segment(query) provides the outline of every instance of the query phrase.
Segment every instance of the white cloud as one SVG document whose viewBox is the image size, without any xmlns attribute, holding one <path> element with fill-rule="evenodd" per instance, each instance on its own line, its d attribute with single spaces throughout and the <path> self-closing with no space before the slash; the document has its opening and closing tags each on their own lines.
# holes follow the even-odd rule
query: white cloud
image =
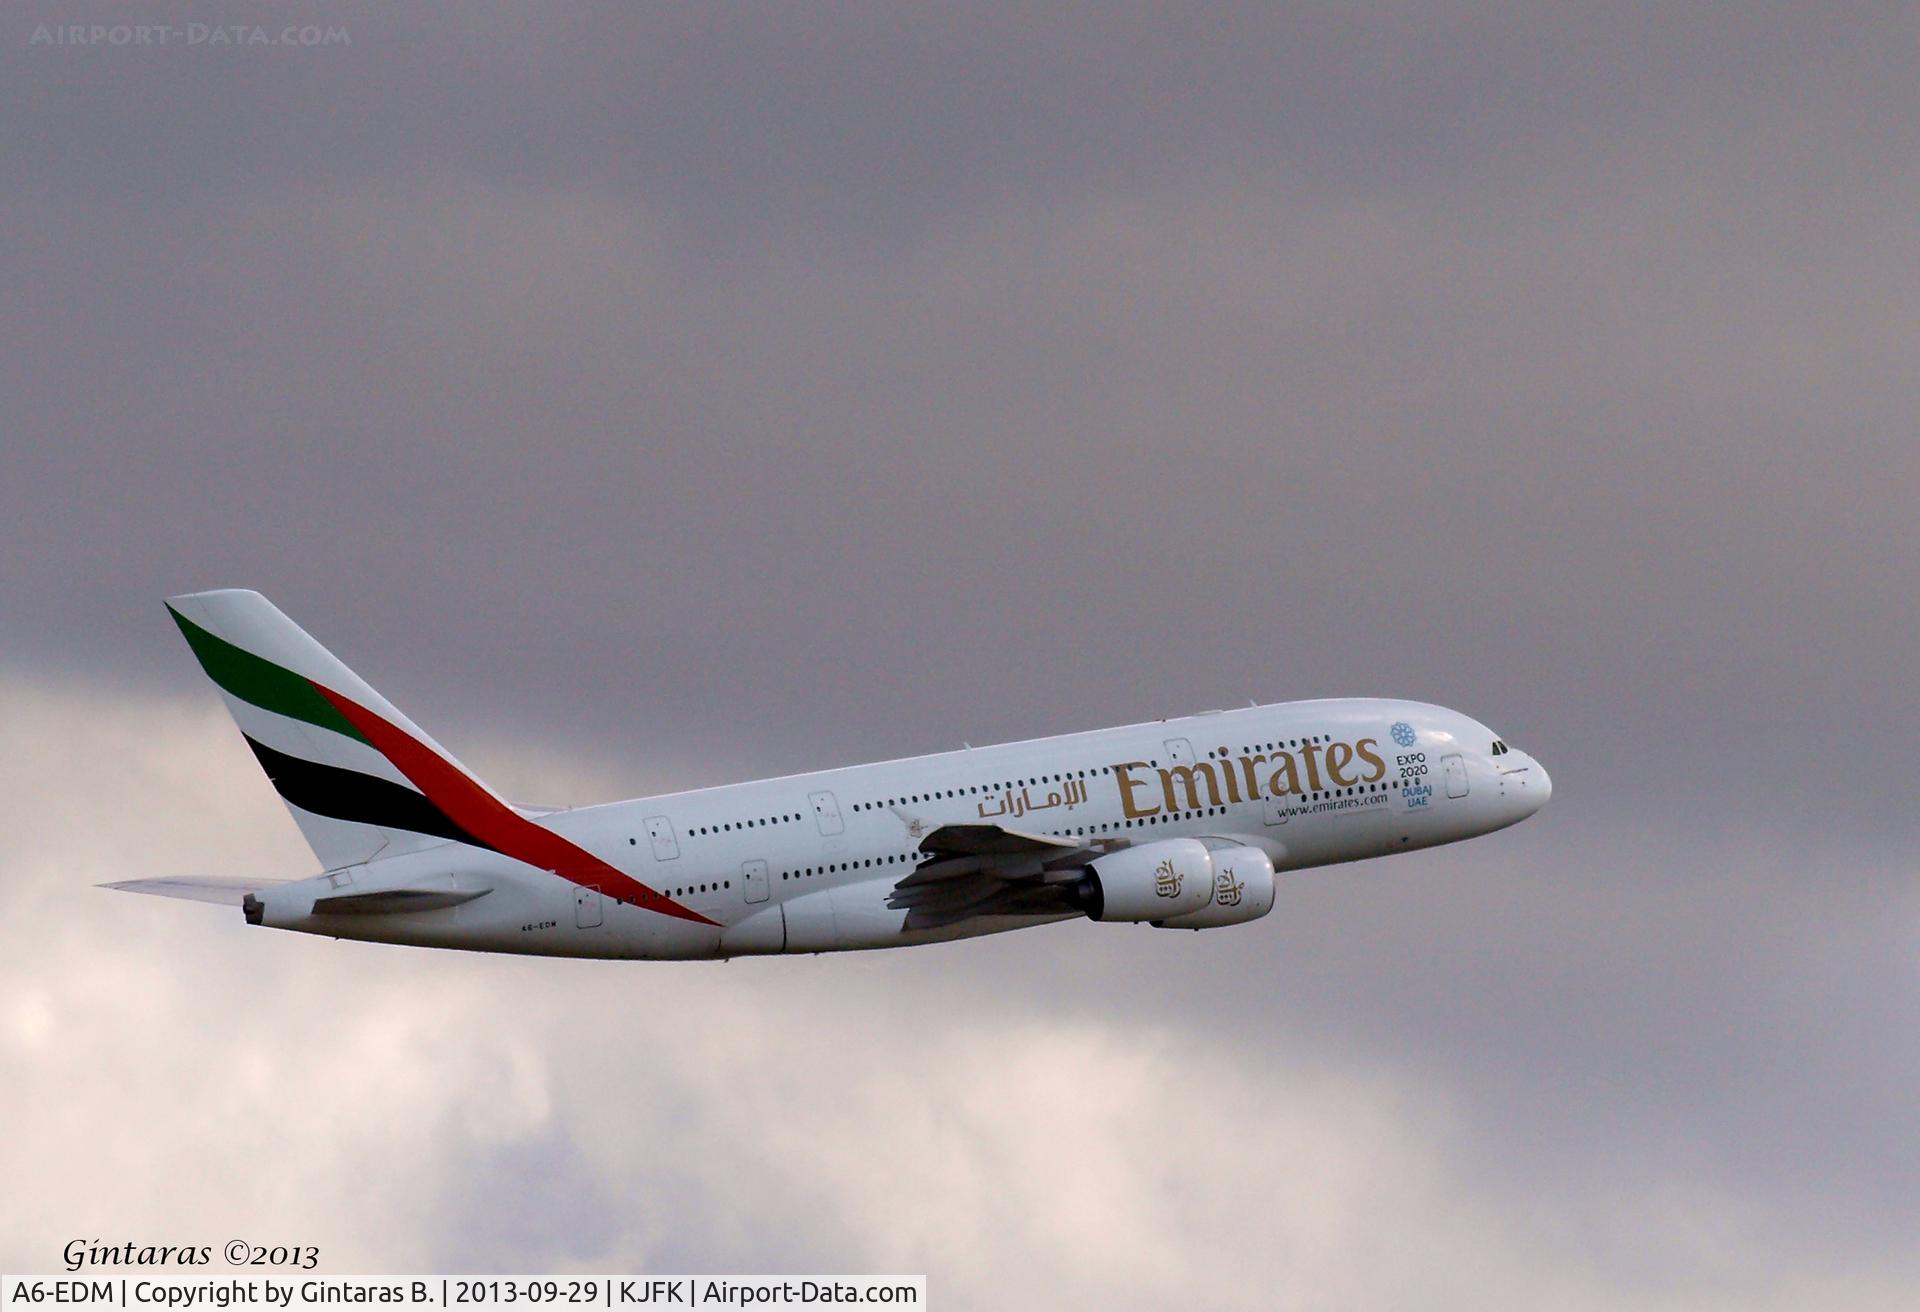
<svg viewBox="0 0 1920 1312">
<path fill-rule="evenodd" d="M 940 1306 L 1615 1306 L 1623 1296 L 1675 1306 L 1799 1307 L 1814 1296 L 1860 1308 L 1911 1302 L 1911 1268 L 1800 1261 L 1790 1269 L 1757 1245 L 1752 1207 L 1678 1171 L 1647 1196 L 1619 1200 L 1620 1228 L 1583 1234 L 1565 1200 L 1476 1185 L 1457 1097 L 1446 1079 L 1304 1042 L 1136 1018 L 991 977 L 978 943 L 916 953 L 692 965 L 545 962 L 343 944 L 245 928 L 233 911 L 95 891 L 101 879 L 184 870 L 304 873 L 299 839 L 215 706 L 0 679 L 7 846 L 0 860 L 0 1043 L 8 1075 L 1 1088 L 0 1265 L 46 1270 L 66 1240 L 318 1243 L 330 1271 L 433 1267 L 925 1270 Z M 1075 926 L 1023 939 L 1031 952 L 1071 955 L 1099 930 Z M 1594 1254 L 1619 1237 L 1654 1234 L 1657 1260 Z"/>
</svg>

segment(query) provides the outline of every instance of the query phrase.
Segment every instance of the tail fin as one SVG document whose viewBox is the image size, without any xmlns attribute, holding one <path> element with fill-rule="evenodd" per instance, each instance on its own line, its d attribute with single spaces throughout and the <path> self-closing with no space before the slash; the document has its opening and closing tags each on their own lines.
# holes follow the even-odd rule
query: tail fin
<svg viewBox="0 0 1920 1312">
<path fill-rule="evenodd" d="M 243 590 L 220 590 L 170 597 L 168 608 L 207 675 L 218 686 L 235 721 L 326 870 L 457 840 L 489 847 L 472 832 L 512 809 L 374 690 L 260 594 Z"/>
</svg>

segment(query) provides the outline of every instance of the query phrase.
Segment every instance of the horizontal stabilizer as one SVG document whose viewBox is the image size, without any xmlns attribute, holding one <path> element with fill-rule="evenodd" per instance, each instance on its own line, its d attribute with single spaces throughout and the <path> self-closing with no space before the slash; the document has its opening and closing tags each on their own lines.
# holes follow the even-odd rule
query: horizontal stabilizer
<svg viewBox="0 0 1920 1312">
<path fill-rule="evenodd" d="M 99 886 L 111 889 L 222 905 L 241 906 L 248 895 L 286 881 L 267 879 L 206 876 L 160 877 L 107 883 Z"/>
</svg>

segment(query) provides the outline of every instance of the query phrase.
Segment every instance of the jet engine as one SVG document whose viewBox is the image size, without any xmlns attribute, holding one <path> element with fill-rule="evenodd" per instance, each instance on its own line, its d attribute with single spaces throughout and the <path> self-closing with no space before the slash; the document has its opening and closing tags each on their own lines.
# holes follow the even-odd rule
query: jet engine
<svg viewBox="0 0 1920 1312">
<path fill-rule="evenodd" d="M 1268 914 L 1275 902 L 1275 876 L 1271 859 L 1261 848 L 1210 839 L 1207 844 L 1212 865 L 1212 896 L 1209 904 L 1195 911 L 1152 921 L 1158 927 L 1196 930 L 1249 922 Z"/>
<path fill-rule="evenodd" d="M 1092 861 L 1069 890 L 1074 903 L 1096 921 L 1160 921 L 1201 912 L 1214 897 L 1214 865 L 1206 846 L 1195 838 L 1172 838 L 1123 849 Z"/>
</svg>

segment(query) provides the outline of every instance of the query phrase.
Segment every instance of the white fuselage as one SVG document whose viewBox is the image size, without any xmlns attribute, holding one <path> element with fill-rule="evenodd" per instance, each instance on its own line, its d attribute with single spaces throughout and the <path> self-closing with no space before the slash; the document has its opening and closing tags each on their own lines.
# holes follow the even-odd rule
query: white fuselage
<svg viewBox="0 0 1920 1312">
<path fill-rule="evenodd" d="M 898 946 L 991 933 L 1069 918 L 1074 912 L 982 916 L 919 929 L 888 902 L 896 886 L 922 863 L 921 840 L 944 826 L 986 826 L 1114 848 L 1178 837 L 1225 838 L 1264 851 L 1278 871 L 1351 861 L 1457 841 L 1512 825 L 1543 806 L 1552 786 L 1539 762 L 1501 743 L 1485 725 L 1443 707 L 1394 700 L 1338 699 L 1268 705 L 671 794 L 541 815 L 537 822 L 714 923 L 669 917 L 493 852 L 452 843 L 275 887 L 261 894 L 260 923 L 339 937 L 530 954 L 641 959 L 685 959 Z M 315 897 L 441 885 L 482 895 L 437 909 L 374 916 L 313 915 Z"/>
</svg>

